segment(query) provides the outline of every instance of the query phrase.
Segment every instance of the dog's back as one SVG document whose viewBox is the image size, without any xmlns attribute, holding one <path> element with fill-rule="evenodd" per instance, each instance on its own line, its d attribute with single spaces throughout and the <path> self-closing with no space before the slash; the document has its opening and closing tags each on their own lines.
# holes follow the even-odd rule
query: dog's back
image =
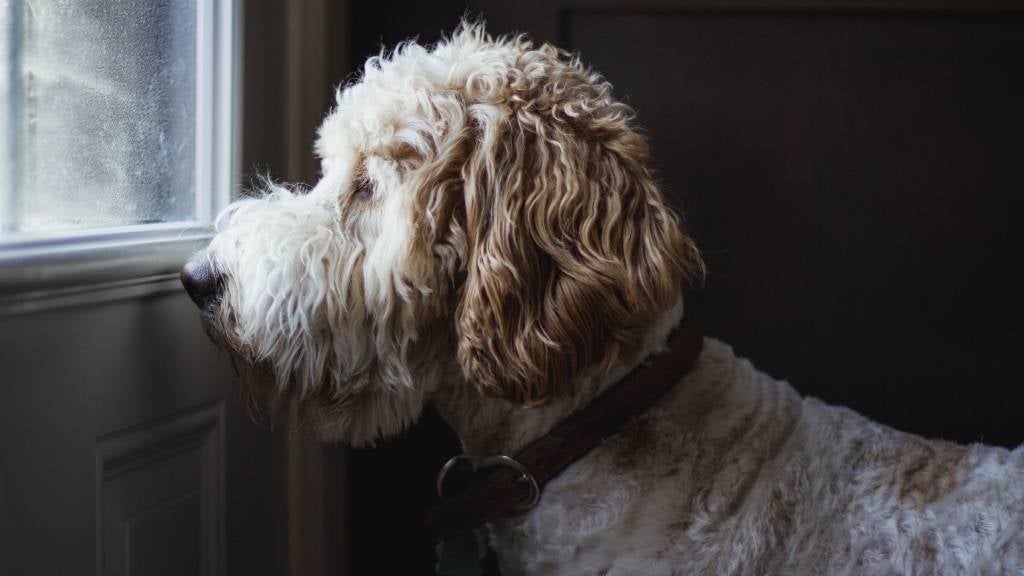
<svg viewBox="0 0 1024 576">
<path fill-rule="evenodd" d="M 654 408 L 549 484 L 540 505 L 527 515 L 492 524 L 495 548 L 500 550 L 506 574 L 867 574 L 1017 574 L 1024 570 L 1024 447 L 1012 451 L 978 445 L 966 447 L 902 433 L 872 422 L 854 412 L 801 397 L 786 383 L 772 380 L 719 342 L 709 339 L 695 369 Z"/>
</svg>

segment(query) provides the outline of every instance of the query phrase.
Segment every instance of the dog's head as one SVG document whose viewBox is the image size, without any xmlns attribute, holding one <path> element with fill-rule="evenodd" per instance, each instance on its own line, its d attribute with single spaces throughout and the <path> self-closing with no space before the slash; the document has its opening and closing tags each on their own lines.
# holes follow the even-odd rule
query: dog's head
<svg viewBox="0 0 1024 576">
<path fill-rule="evenodd" d="M 367 63 L 360 80 L 338 92 L 336 107 L 321 125 L 315 149 L 322 159 L 322 177 L 313 189 L 301 192 L 270 184 L 261 197 L 236 201 L 219 217 L 217 237 L 183 270 L 183 281 L 204 311 L 211 333 L 248 366 L 271 377 L 253 388 L 262 403 L 294 398 L 325 437 L 360 445 L 397 432 L 417 417 L 429 393 L 438 386 L 476 386 L 485 393 L 530 406 L 570 393 L 581 379 L 598 374 L 634 353 L 656 316 L 677 302 L 684 279 L 701 269 L 700 257 L 660 194 L 650 172 L 646 141 L 632 126 L 633 111 L 614 99 L 605 80 L 551 46 L 534 47 L 523 38 L 491 40 L 479 26 L 467 26 L 431 49 L 410 42 Z"/>
</svg>

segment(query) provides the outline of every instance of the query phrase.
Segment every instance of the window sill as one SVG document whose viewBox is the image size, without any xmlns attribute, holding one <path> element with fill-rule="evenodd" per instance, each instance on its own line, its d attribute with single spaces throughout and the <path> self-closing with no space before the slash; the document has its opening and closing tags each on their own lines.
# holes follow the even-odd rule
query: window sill
<svg viewBox="0 0 1024 576">
<path fill-rule="evenodd" d="M 26 237 L 0 246 L 0 316 L 149 295 L 181 289 L 178 283 L 179 270 L 188 257 L 205 246 L 214 233 L 208 225 L 191 222 L 136 226 L 68 234 L 57 237 L 34 239 Z"/>
</svg>

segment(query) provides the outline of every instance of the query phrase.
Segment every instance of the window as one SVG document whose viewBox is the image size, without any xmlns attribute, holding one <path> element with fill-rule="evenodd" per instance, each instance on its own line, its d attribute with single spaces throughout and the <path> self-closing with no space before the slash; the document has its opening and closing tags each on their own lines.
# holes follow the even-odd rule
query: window
<svg viewBox="0 0 1024 576">
<path fill-rule="evenodd" d="M 108 0 L 0 0 L 0 293 L 30 263 L 51 265 L 54 255 L 74 252 L 74 263 L 79 269 L 91 248 L 104 249 L 92 257 L 98 267 L 116 267 L 109 250 L 116 246 L 121 256 L 131 256 L 131 248 L 159 241 L 173 245 L 208 237 L 212 218 L 228 199 L 234 175 L 234 142 L 235 10 L 231 0 L 147 0 L 143 2 L 112 2 Z M 178 253 L 152 272 L 162 271 L 194 246 L 178 247 Z M 127 275 L 141 274 L 138 265 Z M 28 276 L 40 277 L 37 269 Z"/>
</svg>

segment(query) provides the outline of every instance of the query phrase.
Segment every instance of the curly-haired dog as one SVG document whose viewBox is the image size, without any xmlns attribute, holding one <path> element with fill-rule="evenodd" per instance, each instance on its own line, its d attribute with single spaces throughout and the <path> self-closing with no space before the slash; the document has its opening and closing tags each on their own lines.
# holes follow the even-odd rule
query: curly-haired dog
<svg viewBox="0 0 1024 576">
<path fill-rule="evenodd" d="M 432 401 L 457 432 L 472 459 L 515 452 L 572 414 L 662 347 L 683 314 L 682 285 L 703 272 L 699 254 L 660 193 L 650 171 L 647 145 L 632 125 L 633 115 L 601 77 L 551 46 L 535 47 L 522 38 L 492 39 L 479 27 L 468 26 L 432 48 L 408 42 L 390 55 L 371 59 L 358 81 L 338 92 L 336 107 L 320 128 L 316 148 L 324 177 L 308 192 L 271 185 L 263 197 L 238 200 L 219 218 L 217 237 L 185 269 L 182 279 L 204 311 L 210 332 L 257 374 L 249 388 L 261 407 L 292 399 L 324 438 L 362 445 L 399 433 Z M 1024 572 L 1024 451 L 930 441 L 876 424 L 850 411 L 800 397 L 789 385 L 762 374 L 722 343 L 709 338 L 691 371 L 650 409 L 551 481 L 534 509 L 497 518 L 485 530 L 505 574 L 1000 574 Z"/>
</svg>

